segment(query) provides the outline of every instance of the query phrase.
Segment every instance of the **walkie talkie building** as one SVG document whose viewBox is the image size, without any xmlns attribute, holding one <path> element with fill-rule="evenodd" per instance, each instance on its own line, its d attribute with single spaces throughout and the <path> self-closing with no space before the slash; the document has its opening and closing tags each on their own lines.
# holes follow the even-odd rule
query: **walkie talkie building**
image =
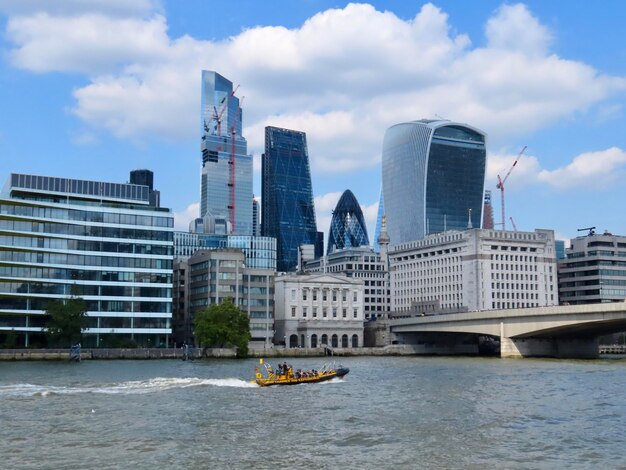
<svg viewBox="0 0 626 470">
<path fill-rule="evenodd" d="M 383 194 L 388 231 L 392 245 L 421 239 L 430 234 L 446 231 L 481 227 L 486 159 L 485 133 L 469 125 L 440 120 L 424 120 L 395 124 L 386 131 L 383 144 L 382 165 Z"/>
</svg>

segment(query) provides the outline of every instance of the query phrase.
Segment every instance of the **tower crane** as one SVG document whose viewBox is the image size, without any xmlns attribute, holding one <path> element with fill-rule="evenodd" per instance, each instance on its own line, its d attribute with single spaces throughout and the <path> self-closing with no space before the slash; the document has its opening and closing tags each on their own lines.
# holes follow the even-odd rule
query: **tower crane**
<svg viewBox="0 0 626 470">
<path fill-rule="evenodd" d="M 515 223 L 512 217 L 509 217 L 510 220 L 514 231 L 517 231 L 517 228 Z"/>
<path fill-rule="evenodd" d="M 236 129 L 235 129 L 237 121 L 236 119 L 232 121 L 232 125 L 230 130 L 231 142 L 231 150 L 229 162 L 229 185 L 230 195 L 228 208 L 230 213 L 231 229 L 234 234 L 235 228 L 235 201 L 236 197 L 235 186 L 235 153 L 236 147 L 235 145 Z M 239 117 L 241 120 L 242 114 L 242 110 L 241 106 L 245 97 L 242 97 L 239 103 Z M 240 87 L 238 85 L 235 91 Z M 234 92 L 230 95 L 234 95 Z"/>
<path fill-rule="evenodd" d="M 212 119 L 216 122 L 217 126 L 217 135 L 220 136 L 221 134 L 221 127 L 222 117 L 224 113 L 227 108 L 231 98 L 235 95 L 240 85 L 236 85 L 238 86 L 230 93 L 227 96 L 223 97 L 219 104 L 220 107 L 219 112 L 216 106 L 213 106 L 213 114 Z"/>
<path fill-rule="evenodd" d="M 589 227 L 576 229 L 580 232 L 583 231 L 588 231 L 588 236 L 592 236 L 595 235 L 595 231 L 596 227 L 595 226 L 593 227 Z"/>
<path fill-rule="evenodd" d="M 514 168 L 518 162 L 521 156 L 524 152 L 528 146 L 524 146 L 517 156 L 513 164 L 506 174 L 502 180 L 499 174 L 497 176 L 498 182 L 496 188 L 500 189 L 501 195 L 501 220 L 502 230 L 506 230 L 505 221 L 505 200 L 504 193 L 505 189 L 504 184 L 508 178 Z"/>
</svg>

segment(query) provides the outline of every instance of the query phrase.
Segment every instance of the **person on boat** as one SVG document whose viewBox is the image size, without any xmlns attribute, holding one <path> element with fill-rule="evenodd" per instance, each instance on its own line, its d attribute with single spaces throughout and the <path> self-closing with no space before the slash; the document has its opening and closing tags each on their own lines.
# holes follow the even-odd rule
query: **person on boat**
<svg viewBox="0 0 626 470">
<path fill-rule="evenodd" d="M 283 368 L 282 364 L 279 363 L 277 367 L 277 375 L 282 375 L 283 373 Z"/>
</svg>

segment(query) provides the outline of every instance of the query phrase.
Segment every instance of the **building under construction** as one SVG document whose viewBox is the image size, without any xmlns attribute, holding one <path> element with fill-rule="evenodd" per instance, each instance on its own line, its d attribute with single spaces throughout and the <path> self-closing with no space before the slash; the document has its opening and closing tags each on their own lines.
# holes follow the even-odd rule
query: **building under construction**
<svg viewBox="0 0 626 470">
<path fill-rule="evenodd" d="M 201 136 L 201 146 L 202 167 L 201 176 L 201 199 L 200 216 L 203 220 L 203 225 L 205 233 L 215 233 L 245 235 L 253 235 L 252 221 L 253 169 L 252 156 L 247 154 L 247 141 L 242 135 L 242 111 L 239 98 L 235 96 L 237 90 L 230 81 L 214 71 L 202 71 Z"/>
</svg>

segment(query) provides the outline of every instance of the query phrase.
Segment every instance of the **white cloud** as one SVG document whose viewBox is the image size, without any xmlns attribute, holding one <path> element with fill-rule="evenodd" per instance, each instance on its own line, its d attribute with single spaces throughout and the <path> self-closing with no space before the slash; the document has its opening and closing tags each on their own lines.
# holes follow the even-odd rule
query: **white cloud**
<svg viewBox="0 0 626 470">
<path fill-rule="evenodd" d="M 332 217 L 332 213 L 336 206 L 343 192 L 332 192 L 323 195 L 315 196 L 314 199 L 314 204 L 316 212 L 316 222 L 318 231 L 324 232 L 325 245 L 327 243 L 329 230 Z"/>
<path fill-rule="evenodd" d="M 520 51 L 524 53 L 535 55 L 545 55 L 552 38 L 551 33 L 532 16 L 525 5 L 521 4 L 506 5 L 499 8 L 495 16 L 488 20 L 486 28 L 486 35 L 490 48 L 501 49 L 508 51 Z"/>
<path fill-rule="evenodd" d="M 170 47 L 165 18 L 159 15 L 147 20 L 136 18 L 116 18 L 96 13 L 91 13 L 78 16 L 52 16 L 42 11 L 30 16 L 20 16 L 9 19 L 6 33 L 9 40 L 18 46 L 10 53 L 13 62 L 16 66 L 36 72 L 47 72 L 51 71 L 93 73 L 106 72 L 128 64 L 157 62 L 169 53 Z M 126 77 L 120 77 L 123 86 Z M 132 87 L 126 90 L 132 92 Z"/>
<path fill-rule="evenodd" d="M 188 231 L 190 222 L 199 216 L 200 208 L 200 202 L 194 202 L 186 207 L 186 208 L 179 212 L 174 212 L 174 229 L 181 231 Z"/>
<path fill-rule="evenodd" d="M 505 191 L 516 190 L 531 185 L 539 183 L 561 190 L 567 190 L 585 188 L 605 189 L 622 180 L 626 173 L 626 152 L 616 146 L 605 150 L 584 153 L 574 157 L 566 166 L 552 170 L 543 168 L 538 157 L 524 153 L 515 166 L 505 184 Z M 518 154 L 507 153 L 489 153 L 487 161 L 486 180 L 486 189 L 491 189 L 495 198 L 499 192 L 496 188 L 498 174 L 503 179 L 512 166 Z"/>
<path fill-rule="evenodd" d="M 452 33 L 446 13 L 431 4 L 424 5 L 413 19 L 405 20 L 366 4 L 352 4 L 313 15 L 300 28 L 254 27 L 221 42 L 200 40 L 187 36 L 172 39 L 167 32 L 167 23 L 152 2 L 143 1 L 137 11 L 124 11 L 121 0 L 114 2 L 120 9 L 116 17 L 110 8 L 97 11 L 100 0 L 90 0 L 88 9 L 72 14 L 60 9 L 9 17 L 7 36 L 14 46 L 10 53 L 15 65 L 35 72 L 55 71 L 82 72 L 88 76 L 91 83 L 74 90 L 74 114 L 95 128 L 105 129 L 120 138 L 138 140 L 155 136 L 168 139 L 198 139 L 200 69 L 216 70 L 242 86 L 240 94 L 245 95 L 244 134 L 250 141 L 249 151 L 258 155 L 263 149 L 263 126 L 274 124 L 307 132 L 313 173 L 349 171 L 378 165 L 384 130 L 392 124 L 438 114 L 452 120 L 470 123 L 489 132 L 489 145 L 499 147 L 512 138 L 551 125 L 604 104 L 605 100 L 626 87 L 625 78 L 605 76 L 584 63 L 566 60 L 550 52 L 551 34 L 524 5 L 503 5 L 486 22 L 487 46 L 473 48 L 467 35 Z"/>
<path fill-rule="evenodd" d="M 489 153 L 487 160 L 487 165 L 485 179 L 486 189 L 491 189 L 495 194 L 496 186 L 498 182 L 497 176 L 499 175 L 501 179 L 505 178 L 510 169 L 511 172 L 505 183 L 505 189 L 516 189 L 536 182 L 538 174 L 541 170 L 539 160 L 534 156 L 528 155 L 525 153 L 521 155 L 517 163 L 513 166 L 518 154 L 500 153 Z"/>
<path fill-rule="evenodd" d="M 589 188 L 605 189 L 623 178 L 626 166 L 626 152 L 619 148 L 614 147 L 601 151 L 589 152 L 578 155 L 569 165 L 553 170 L 542 170 L 538 175 L 539 181 L 544 182 L 558 189 Z"/>
<path fill-rule="evenodd" d="M 373 246 L 375 242 L 374 238 L 375 236 L 375 230 L 377 218 L 379 202 L 378 201 L 368 206 L 361 206 L 361 207 L 367 227 L 370 244 Z"/>
</svg>

